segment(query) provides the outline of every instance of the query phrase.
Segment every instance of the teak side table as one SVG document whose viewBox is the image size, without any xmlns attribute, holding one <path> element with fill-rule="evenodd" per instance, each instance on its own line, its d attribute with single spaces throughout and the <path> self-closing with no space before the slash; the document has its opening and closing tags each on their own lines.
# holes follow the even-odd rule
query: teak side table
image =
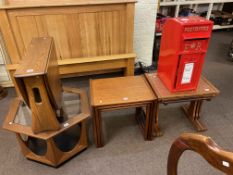
<svg viewBox="0 0 233 175">
<path fill-rule="evenodd" d="M 198 87 L 195 91 L 191 91 L 177 92 L 173 93 L 168 90 L 162 82 L 157 75 L 157 73 L 148 73 L 150 74 L 145 74 L 146 78 L 148 81 L 157 97 L 158 102 L 156 106 L 155 105 L 156 110 L 155 115 L 155 135 L 161 135 L 161 133 L 159 133 L 158 116 L 159 105 L 160 103 L 167 104 L 171 103 L 190 102 L 190 105 L 186 105 L 182 106 L 182 108 L 188 118 L 197 130 L 198 131 L 203 131 L 207 130 L 207 129 L 204 124 L 200 121 L 200 112 L 202 104 L 204 100 L 211 100 L 211 99 L 219 94 L 219 90 L 213 85 L 205 78 L 203 76 L 200 78 Z"/>
<path fill-rule="evenodd" d="M 90 81 L 91 103 L 93 111 L 93 127 L 95 143 L 97 147 L 101 147 L 104 145 L 102 137 L 101 114 L 102 111 L 113 110 L 132 107 L 136 107 L 137 109 L 136 115 L 141 107 L 146 107 L 146 116 L 145 127 L 141 126 L 144 130 L 143 133 L 145 140 L 151 140 L 152 138 L 153 129 L 154 103 L 156 103 L 156 97 L 153 92 L 144 76 L 130 76 L 128 77 L 124 77 L 112 78 L 93 80 Z"/>
</svg>

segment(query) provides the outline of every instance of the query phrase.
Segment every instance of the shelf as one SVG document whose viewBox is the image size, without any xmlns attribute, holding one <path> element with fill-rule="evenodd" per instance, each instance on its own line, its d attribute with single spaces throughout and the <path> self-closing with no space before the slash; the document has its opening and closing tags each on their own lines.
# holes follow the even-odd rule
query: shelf
<svg viewBox="0 0 233 175">
<path fill-rule="evenodd" d="M 221 25 L 214 25 L 213 30 L 224 29 L 233 28 L 233 25 L 219 26 Z"/>
<path fill-rule="evenodd" d="M 199 1 L 201 0 L 194 1 L 195 0 L 191 1 L 176 1 L 166 2 L 162 2 L 161 1 L 160 6 L 170 6 L 183 5 L 198 4 L 203 4 L 218 3 L 223 3 L 232 2 L 232 0 L 205 0 Z"/>
</svg>

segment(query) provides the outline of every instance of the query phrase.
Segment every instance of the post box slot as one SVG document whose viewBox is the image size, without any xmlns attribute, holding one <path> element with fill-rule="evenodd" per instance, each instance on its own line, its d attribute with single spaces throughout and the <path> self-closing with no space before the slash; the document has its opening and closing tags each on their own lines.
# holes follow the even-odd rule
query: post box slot
<svg viewBox="0 0 233 175">
<path fill-rule="evenodd" d="M 182 47 L 181 50 L 186 53 L 204 52 L 206 52 L 207 47 L 208 43 L 208 40 L 206 39 L 201 38 L 203 39 L 190 39 L 184 40 L 183 44 L 180 46 Z"/>
</svg>

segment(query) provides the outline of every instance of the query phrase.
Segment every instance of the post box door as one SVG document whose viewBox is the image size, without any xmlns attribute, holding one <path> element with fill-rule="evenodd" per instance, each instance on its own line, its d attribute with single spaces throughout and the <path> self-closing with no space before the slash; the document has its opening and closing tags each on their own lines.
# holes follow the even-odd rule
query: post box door
<svg viewBox="0 0 233 175">
<path fill-rule="evenodd" d="M 197 85 L 198 81 L 200 77 L 201 72 L 201 68 L 204 60 L 203 54 L 191 54 L 187 55 L 181 55 L 180 58 L 179 65 L 177 71 L 177 79 L 175 87 L 177 89 L 195 89 Z"/>
</svg>

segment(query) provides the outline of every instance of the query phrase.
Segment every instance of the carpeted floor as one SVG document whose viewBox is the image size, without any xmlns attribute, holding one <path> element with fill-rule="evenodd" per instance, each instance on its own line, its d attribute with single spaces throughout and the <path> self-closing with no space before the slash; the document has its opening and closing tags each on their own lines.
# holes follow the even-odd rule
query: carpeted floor
<svg viewBox="0 0 233 175">
<path fill-rule="evenodd" d="M 195 131 L 180 109 L 178 104 L 174 105 L 162 106 L 159 112 L 160 127 L 164 133 L 164 137 L 156 138 L 152 141 L 144 141 L 140 130 L 134 118 L 134 109 L 131 109 L 104 113 L 104 117 L 103 115 L 106 144 L 103 148 L 97 149 L 93 144 L 91 123 L 89 126 L 89 136 L 90 144 L 88 149 L 73 158 L 58 168 L 57 169 L 25 159 L 21 153 L 14 134 L 1 130 L 0 135 L 0 175 L 83 175 L 91 175 L 95 174 L 102 175 L 166 175 L 167 158 L 169 149 L 173 141 L 183 132 L 195 132 Z M 220 95 L 209 102 L 205 102 L 202 109 L 202 118 L 209 130 L 203 134 L 211 137 L 221 146 L 226 149 L 233 151 L 233 88 L 233 62 L 228 61 L 226 55 L 230 42 L 233 38 L 233 31 L 223 32 L 218 31 L 213 34 L 206 59 L 203 74 L 221 91 Z M 184 153 L 179 164 L 179 172 L 183 175 L 214 175 L 221 174 L 206 163 L 200 156 L 188 151 Z M 75 87 L 83 87 L 88 89 L 88 78 L 110 77 L 107 75 L 101 76 L 95 76 L 78 78 L 74 78 L 63 80 L 63 84 Z M 15 94 L 14 89 L 8 89 L 8 97 L 0 101 L 0 124 L 2 125 L 5 115 L 7 114 L 9 105 Z"/>
</svg>

